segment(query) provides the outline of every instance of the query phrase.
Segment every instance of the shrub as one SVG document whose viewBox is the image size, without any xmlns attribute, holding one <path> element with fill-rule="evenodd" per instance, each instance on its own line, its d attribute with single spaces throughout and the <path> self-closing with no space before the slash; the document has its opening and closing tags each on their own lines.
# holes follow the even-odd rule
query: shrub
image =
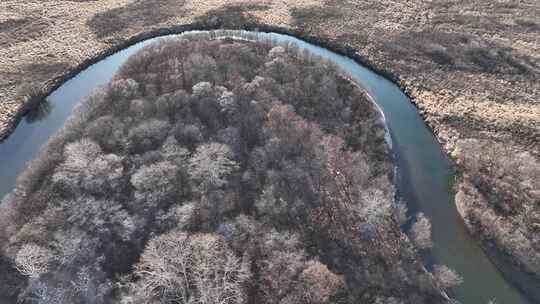
<svg viewBox="0 0 540 304">
<path fill-rule="evenodd" d="M 41 86 L 37 83 L 31 83 L 25 82 L 18 87 L 17 91 L 17 95 L 21 98 L 23 102 L 28 103 L 34 103 L 39 102 L 42 97 L 43 97 L 43 90 Z"/>
</svg>

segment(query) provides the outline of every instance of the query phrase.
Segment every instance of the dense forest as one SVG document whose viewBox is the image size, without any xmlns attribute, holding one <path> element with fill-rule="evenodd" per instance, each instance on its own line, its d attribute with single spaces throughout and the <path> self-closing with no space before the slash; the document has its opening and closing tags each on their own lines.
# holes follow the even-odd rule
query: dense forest
<svg viewBox="0 0 540 304">
<path fill-rule="evenodd" d="M 290 45 L 222 39 L 210 40 L 193 38 L 168 38 L 148 46 L 129 58 L 111 81 L 80 104 L 69 119 L 19 177 L 16 189 L 4 198 L 0 207 L 0 283 L 17 291 L 21 303 L 263 303 L 274 304 L 373 303 L 444 303 L 440 290 L 460 283 L 460 277 L 445 266 L 436 266 L 430 274 L 418 259 L 418 251 L 431 246 L 429 221 L 419 213 L 408 237 L 399 228 L 407 219 L 405 206 L 396 202 L 392 158 L 385 140 L 385 124 L 367 94 L 331 63 Z"/>
</svg>

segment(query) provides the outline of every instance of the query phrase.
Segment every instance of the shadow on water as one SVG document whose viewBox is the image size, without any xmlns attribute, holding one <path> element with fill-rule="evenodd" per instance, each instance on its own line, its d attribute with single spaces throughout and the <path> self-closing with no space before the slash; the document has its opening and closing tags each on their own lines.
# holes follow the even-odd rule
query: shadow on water
<svg viewBox="0 0 540 304">
<path fill-rule="evenodd" d="M 25 117 L 26 122 L 30 124 L 34 123 L 38 121 L 46 119 L 51 113 L 54 107 L 52 103 L 47 99 L 38 104 L 36 107 L 28 112 Z"/>
<path fill-rule="evenodd" d="M 483 304 L 494 298 L 498 304 L 512 304 L 529 303 L 521 293 L 504 278 L 475 240 L 469 234 L 454 205 L 452 188 L 453 172 L 451 163 L 407 96 L 393 83 L 351 59 L 287 35 L 268 33 L 257 33 L 257 39 L 270 39 L 280 43 L 293 43 L 318 55 L 336 62 L 369 92 L 384 113 L 393 138 L 393 146 L 400 171 L 398 188 L 401 195 L 408 203 L 411 214 L 421 210 L 432 222 L 434 244 L 428 262 L 445 264 L 454 269 L 464 277 L 464 284 L 452 291 L 453 297 L 465 304 Z M 151 42 L 162 38 L 154 38 L 134 45 L 111 56 L 91 66 L 64 84 L 47 98 L 49 104 L 32 116 L 21 122 L 17 129 L 4 143 L 0 144 L 0 162 L 2 166 L 0 173 L 0 198 L 14 187 L 17 175 L 24 169 L 26 162 L 32 159 L 54 131 L 61 127 L 75 105 L 95 88 L 108 82 L 120 65 L 126 61 L 129 56 Z M 234 36 L 246 33 L 232 32 Z M 2 299 L 0 296 L 0 304 L 5 304 Z"/>
</svg>

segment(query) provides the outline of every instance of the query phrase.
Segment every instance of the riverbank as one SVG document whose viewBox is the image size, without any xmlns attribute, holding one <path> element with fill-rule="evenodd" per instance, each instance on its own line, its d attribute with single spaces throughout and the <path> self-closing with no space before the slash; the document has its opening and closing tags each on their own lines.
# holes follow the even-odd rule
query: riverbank
<svg viewBox="0 0 540 304">
<path fill-rule="evenodd" d="M 538 246 L 538 237 L 534 230 L 530 232 L 531 224 L 530 216 L 521 212 L 512 216 L 504 216 L 489 206 L 489 202 L 471 183 L 469 178 L 462 177 L 457 187 L 456 204 L 458 211 L 463 218 L 467 227 L 480 241 L 485 251 L 489 256 L 491 260 L 501 272 L 505 273 L 508 280 L 514 284 L 534 301 L 540 301 L 540 291 L 537 287 L 540 283 L 540 250 Z"/>
<path fill-rule="evenodd" d="M 371 2 L 304 1 L 300 4 L 289 1 L 240 2 L 210 1 L 203 2 L 171 0 L 135 2 L 131 1 L 57 1 L 5 1 L 0 4 L 0 34 L 3 47 L 0 51 L 0 101 L 0 138 L 5 138 L 21 116 L 38 98 L 22 98 L 26 95 L 41 97 L 82 69 L 117 50 L 149 37 L 191 29 L 234 28 L 260 29 L 288 33 L 343 53 L 370 66 L 398 83 L 411 98 L 448 153 L 454 151 L 459 139 L 476 138 L 487 142 L 484 149 L 490 150 L 495 143 L 502 143 L 518 153 L 528 151 L 538 160 L 540 148 L 540 89 L 536 80 L 539 76 L 540 30 L 536 18 L 540 13 L 540 5 L 532 1 L 515 4 L 480 1 L 473 3 L 461 1 L 449 4 L 393 1 Z M 474 168 L 463 166 L 463 172 L 470 172 Z M 514 179 L 508 183 L 517 187 L 519 181 Z M 29 84 L 20 92 L 22 83 Z M 494 159 L 502 165 L 505 160 Z M 469 156 L 475 151 L 464 151 Z"/>
</svg>

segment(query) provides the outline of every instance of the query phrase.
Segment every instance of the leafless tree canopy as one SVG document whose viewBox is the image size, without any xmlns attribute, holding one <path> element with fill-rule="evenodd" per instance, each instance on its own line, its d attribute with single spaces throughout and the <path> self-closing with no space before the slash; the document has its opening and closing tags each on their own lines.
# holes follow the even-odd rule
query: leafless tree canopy
<svg viewBox="0 0 540 304">
<path fill-rule="evenodd" d="M 41 303 L 266 303 L 270 304 L 377 303 L 435 303 L 441 301 L 436 284 L 417 261 L 414 248 L 398 227 L 405 219 L 405 209 L 394 204 L 393 167 L 384 140 L 384 126 L 363 90 L 353 84 L 332 64 L 292 46 L 276 46 L 269 42 L 197 39 L 167 39 L 148 46 L 131 57 L 110 82 L 85 100 L 19 177 L 17 187 L 2 203 L 0 241 L 3 256 L 30 279 L 21 283 L 20 301 L 33 299 Z"/>
<path fill-rule="evenodd" d="M 459 285 L 463 282 L 463 278 L 461 277 L 453 270 L 444 265 L 435 265 L 434 267 L 433 274 L 438 282 L 444 287 L 447 288 L 451 288 Z"/>
<path fill-rule="evenodd" d="M 411 229 L 411 234 L 413 242 L 421 249 L 426 249 L 432 247 L 431 230 L 431 224 L 428 218 L 427 219 L 423 213 L 418 213 L 416 217 L 416 221 L 413 225 Z"/>
</svg>

